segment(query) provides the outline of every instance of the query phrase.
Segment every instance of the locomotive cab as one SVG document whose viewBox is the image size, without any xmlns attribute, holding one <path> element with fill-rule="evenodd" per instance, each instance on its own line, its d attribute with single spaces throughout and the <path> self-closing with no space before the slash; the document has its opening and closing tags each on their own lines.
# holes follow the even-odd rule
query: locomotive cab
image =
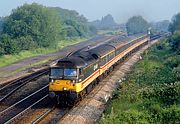
<svg viewBox="0 0 180 124">
<path fill-rule="evenodd" d="M 50 68 L 49 81 L 50 81 L 49 86 L 49 96 L 52 98 L 57 98 L 58 102 L 63 101 L 65 101 L 64 98 L 68 99 L 69 101 L 71 98 L 71 101 L 75 100 L 78 96 L 78 92 L 82 91 L 81 90 L 81 85 L 80 81 L 82 80 L 83 76 L 81 72 L 82 65 L 84 65 L 84 63 L 76 60 L 75 58 L 65 58 L 67 59 L 58 61 L 58 63 Z M 64 99 L 62 100 L 60 99 L 62 98 Z"/>
</svg>

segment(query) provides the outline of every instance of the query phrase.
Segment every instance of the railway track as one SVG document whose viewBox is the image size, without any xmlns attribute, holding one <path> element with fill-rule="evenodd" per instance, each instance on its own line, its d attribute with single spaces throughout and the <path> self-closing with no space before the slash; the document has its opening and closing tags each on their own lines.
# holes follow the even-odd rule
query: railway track
<svg viewBox="0 0 180 124">
<path fill-rule="evenodd" d="M 23 114 L 28 110 L 43 100 L 48 98 L 48 85 L 45 86 L 37 91 L 28 96 L 14 104 L 1 112 L 0 113 L 0 123 L 4 123 L 8 122 L 8 123 L 16 120 Z"/>
<path fill-rule="evenodd" d="M 3 101 L 16 91 L 29 82 L 41 76 L 48 74 L 49 70 L 47 70 L 49 69 L 38 72 L 34 73 L 31 75 L 24 77 L 20 79 L 18 79 L 8 83 L 0 88 L 0 103 Z"/>
<path fill-rule="evenodd" d="M 46 117 L 49 115 L 47 114 L 50 114 L 54 109 L 55 111 L 55 107 L 54 107 L 52 108 L 51 108 L 43 113 L 35 119 L 32 123 L 33 124 L 37 124 L 41 121 Z"/>
<path fill-rule="evenodd" d="M 43 113 L 35 119 L 32 123 L 33 124 L 48 124 L 52 123 L 53 124 L 57 123 L 62 117 L 63 119 L 63 116 L 67 114 L 70 110 L 69 108 L 59 108 L 53 107 L 55 108 L 52 108 Z"/>
</svg>

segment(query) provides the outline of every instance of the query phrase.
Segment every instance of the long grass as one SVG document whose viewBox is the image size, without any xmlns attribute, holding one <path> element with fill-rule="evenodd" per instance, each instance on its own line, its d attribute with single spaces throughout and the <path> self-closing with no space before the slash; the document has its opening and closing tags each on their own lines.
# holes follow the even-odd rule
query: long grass
<svg viewBox="0 0 180 124">
<path fill-rule="evenodd" d="M 5 55 L 0 57 L 0 67 L 3 67 L 14 63 L 18 61 L 22 60 L 26 58 L 37 56 L 46 54 L 56 52 L 67 46 L 79 43 L 80 42 L 87 40 L 88 39 L 82 38 L 75 38 L 77 39 L 72 39 L 60 41 L 57 47 L 56 45 L 56 48 L 39 48 L 34 50 L 28 51 L 21 51 L 20 53 L 12 55 Z"/>
</svg>

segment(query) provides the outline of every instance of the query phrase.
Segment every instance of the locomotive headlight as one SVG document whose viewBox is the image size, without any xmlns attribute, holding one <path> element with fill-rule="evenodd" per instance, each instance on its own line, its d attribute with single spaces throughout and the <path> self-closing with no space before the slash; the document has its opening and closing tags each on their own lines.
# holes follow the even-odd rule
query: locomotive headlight
<svg viewBox="0 0 180 124">
<path fill-rule="evenodd" d="M 75 80 L 71 81 L 74 83 L 75 83 Z"/>
<path fill-rule="evenodd" d="M 54 82 L 53 78 L 52 80 L 51 78 L 51 82 Z"/>
</svg>

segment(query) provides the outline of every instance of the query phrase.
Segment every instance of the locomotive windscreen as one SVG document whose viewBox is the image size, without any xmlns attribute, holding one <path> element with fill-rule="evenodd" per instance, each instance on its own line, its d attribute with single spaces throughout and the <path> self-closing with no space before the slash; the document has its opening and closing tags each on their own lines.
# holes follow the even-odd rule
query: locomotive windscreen
<svg viewBox="0 0 180 124">
<path fill-rule="evenodd" d="M 50 78 L 55 78 L 70 77 L 76 77 L 77 75 L 77 69 L 69 68 L 51 68 L 50 71 Z"/>
<path fill-rule="evenodd" d="M 75 69 L 64 69 L 64 76 L 69 76 L 67 77 L 72 76 L 76 76 L 77 74 L 77 70 Z"/>
<path fill-rule="evenodd" d="M 63 75 L 63 69 L 57 68 L 51 68 L 50 71 L 50 76 L 53 77 L 62 77 Z"/>
</svg>

